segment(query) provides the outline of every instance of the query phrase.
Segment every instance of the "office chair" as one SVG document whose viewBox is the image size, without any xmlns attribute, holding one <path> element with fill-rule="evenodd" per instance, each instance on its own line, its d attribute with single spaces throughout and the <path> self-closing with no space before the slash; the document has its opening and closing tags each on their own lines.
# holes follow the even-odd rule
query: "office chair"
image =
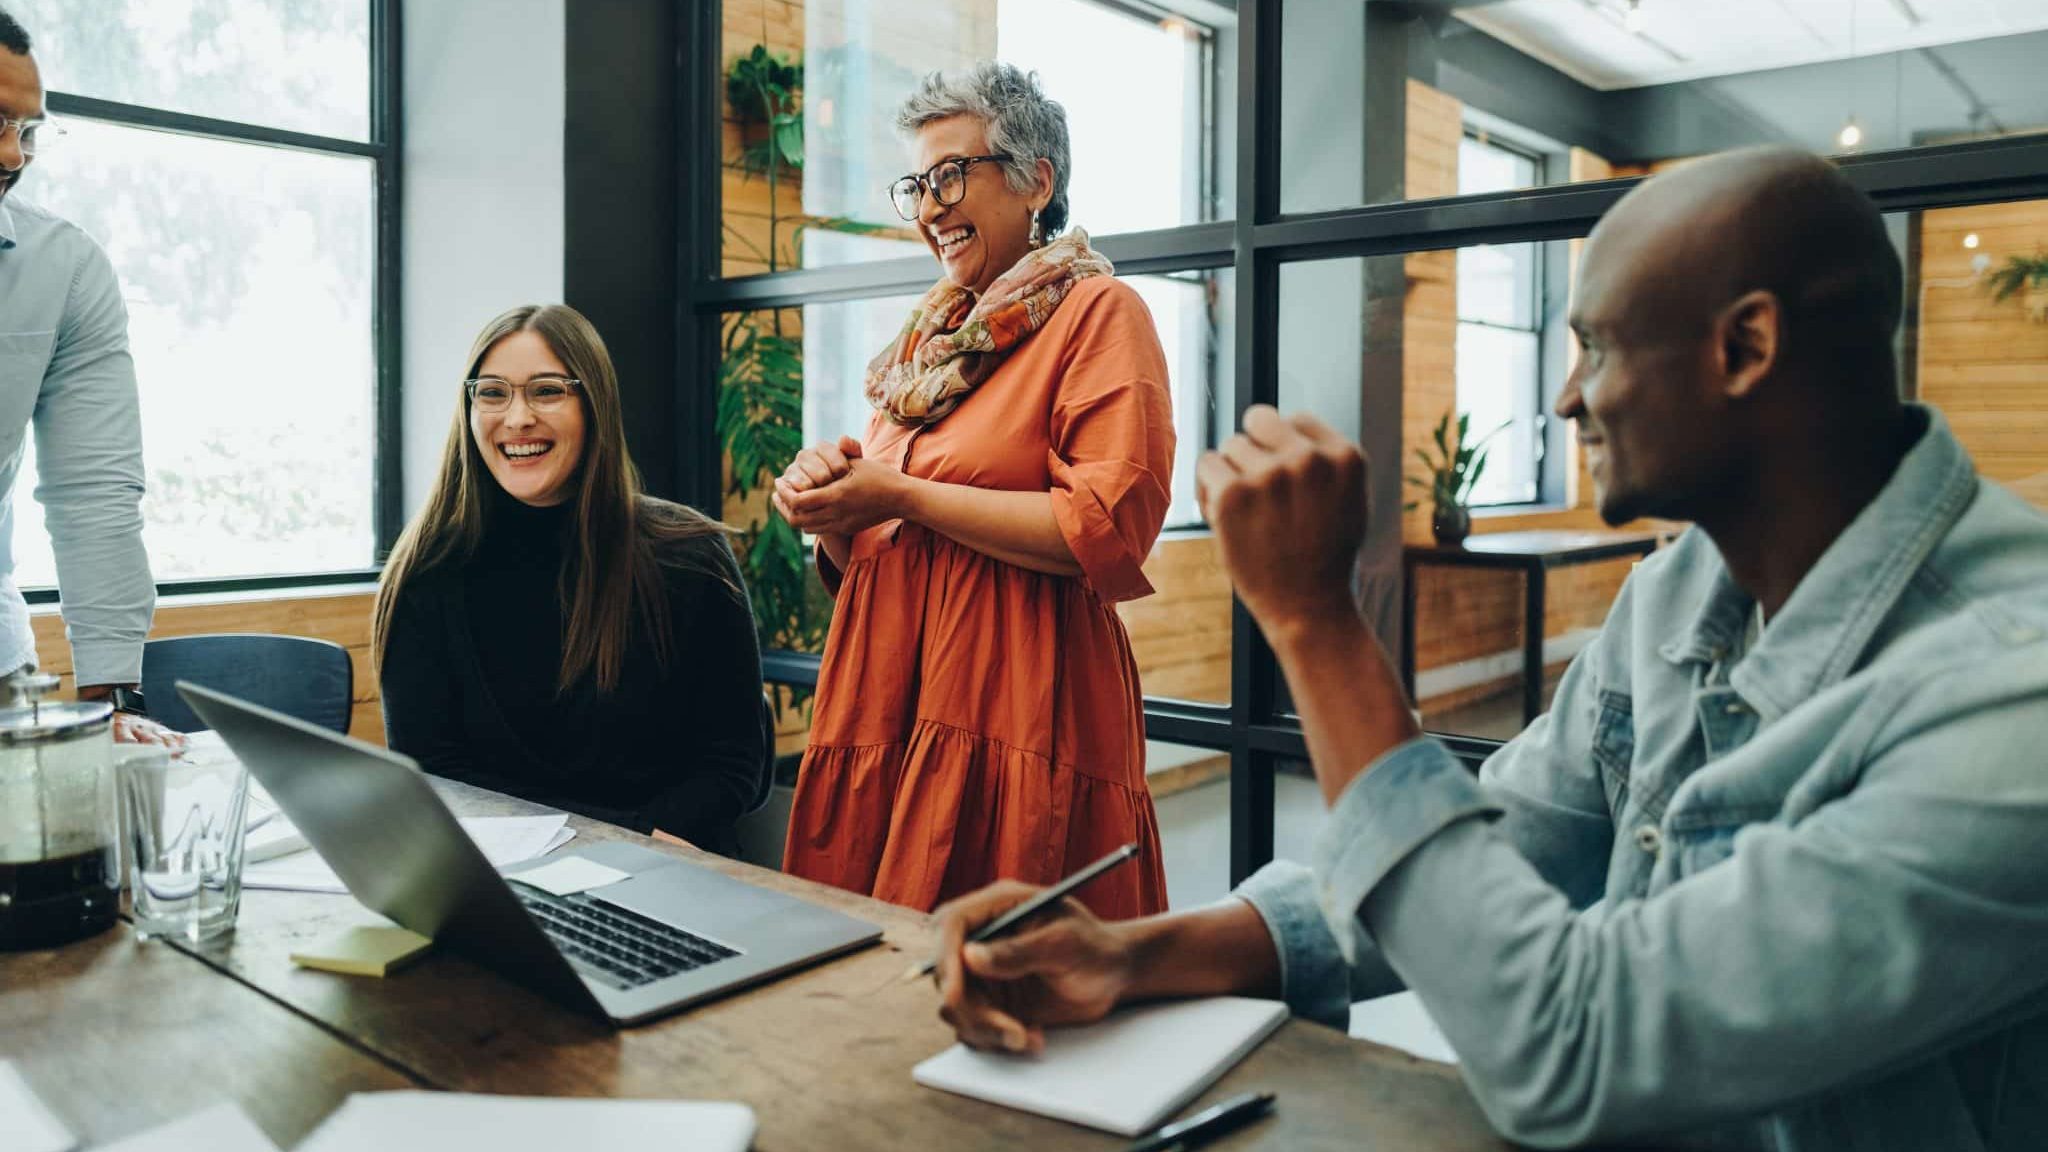
<svg viewBox="0 0 2048 1152">
<path fill-rule="evenodd" d="M 744 817 L 760 810 L 767 802 L 772 792 L 777 758 L 775 747 L 775 713 L 772 700 L 765 690 L 761 697 L 760 722 L 764 745 L 763 758 L 756 790 L 752 801 L 741 815 Z"/>
<path fill-rule="evenodd" d="M 214 634 L 150 640 L 143 647 L 142 690 L 152 719 L 178 732 L 204 731 L 206 726 L 175 691 L 176 681 L 185 680 L 236 696 L 346 735 L 352 712 L 353 672 L 348 650 L 330 641 L 296 636 L 260 634 Z"/>
</svg>

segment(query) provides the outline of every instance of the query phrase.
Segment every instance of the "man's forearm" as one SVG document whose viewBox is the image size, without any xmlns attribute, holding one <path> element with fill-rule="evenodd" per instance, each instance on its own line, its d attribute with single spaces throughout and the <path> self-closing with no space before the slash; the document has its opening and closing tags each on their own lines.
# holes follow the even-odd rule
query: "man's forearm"
<svg viewBox="0 0 2048 1152">
<path fill-rule="evenodd" d="M 1131 949 L 1133 973 L 1122 998 L 1126 1002 L 1231 994 L 1277 999 L 1281 994 L 1281 969 L 1276 946 L 1262 916 L 1245 900 L 1234 899 L 1194 911 L 1159 915 L 1116 925 Z"/>
<path fill-rule="evenodd" d="M 1268 633 L 1300 716 L 1310 757 L 1327 804 L 1334 804 L 1349 783 L 1382 755 L 1421 734 L 1410 703 L 1375 634 L 1355 612 L 1345 612 L 1291 629 L 1275 628 Z"/>
</svg>

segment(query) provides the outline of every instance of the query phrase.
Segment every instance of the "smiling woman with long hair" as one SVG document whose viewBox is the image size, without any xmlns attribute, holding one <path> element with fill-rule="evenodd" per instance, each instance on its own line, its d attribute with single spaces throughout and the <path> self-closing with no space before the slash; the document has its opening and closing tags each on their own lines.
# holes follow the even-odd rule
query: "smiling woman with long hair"
<svg viewBox="0 0 2048 1152">
<path fill-rule="evenodd" d="M 752 618 L 724 527 L 693 510 L 644 495 L 626 447 L 615 371 L 601 338 L 582 315 L 563 305 L 514 308 L 493 320 L 476 339 L 435 487 L 387 560 L 376 601 L 373 633 L 388 742 L 431 772 L 644 831 L 658 828 L 712 850 L 732 851 L 734 822 L 758 792 L 765 760 L 759 655 Z"/>
</svg>

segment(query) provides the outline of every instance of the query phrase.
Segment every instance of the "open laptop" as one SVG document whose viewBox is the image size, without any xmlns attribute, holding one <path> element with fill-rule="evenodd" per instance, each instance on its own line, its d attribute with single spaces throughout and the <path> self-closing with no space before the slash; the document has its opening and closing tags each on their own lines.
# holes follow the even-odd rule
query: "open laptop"
<svg viewBox="0 0 2048 1152">
<path fill-rule="evenodd" d="M 881 928 L 653 850 L 625 843 L 600 843 L 562 852 L 627 872 L 630 878 L 565 897 L 506 880 L 487 861 L 413 761 L 404 756 L 181 680 L 176 689 L 265 788 L 358 900 L 403 926 L 566 1005 L 627 1025 L 652 1018 L 879 940 Z"/>
</svg>

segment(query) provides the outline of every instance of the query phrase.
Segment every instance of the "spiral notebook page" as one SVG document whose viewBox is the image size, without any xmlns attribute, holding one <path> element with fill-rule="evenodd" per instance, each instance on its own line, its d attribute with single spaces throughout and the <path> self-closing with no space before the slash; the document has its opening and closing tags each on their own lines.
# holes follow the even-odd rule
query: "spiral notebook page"
<svg viewBox="0 0 2048 1152">
<path fill-rule="evenodd" d="M 914 1081 L 922 1085 L 1128 1136 L 1152 1130 L 1203 1092 L 1283 1023 L 1288 1012 L 1281 1002 L 1228 997 L 1149 1005 L 1125 1011 L 1093 1026 L 1047 1030 L 1044 1053 L 1036 1057 L 978 1052 L 958 1044 L 913 1069 Z"/>
</svg>

